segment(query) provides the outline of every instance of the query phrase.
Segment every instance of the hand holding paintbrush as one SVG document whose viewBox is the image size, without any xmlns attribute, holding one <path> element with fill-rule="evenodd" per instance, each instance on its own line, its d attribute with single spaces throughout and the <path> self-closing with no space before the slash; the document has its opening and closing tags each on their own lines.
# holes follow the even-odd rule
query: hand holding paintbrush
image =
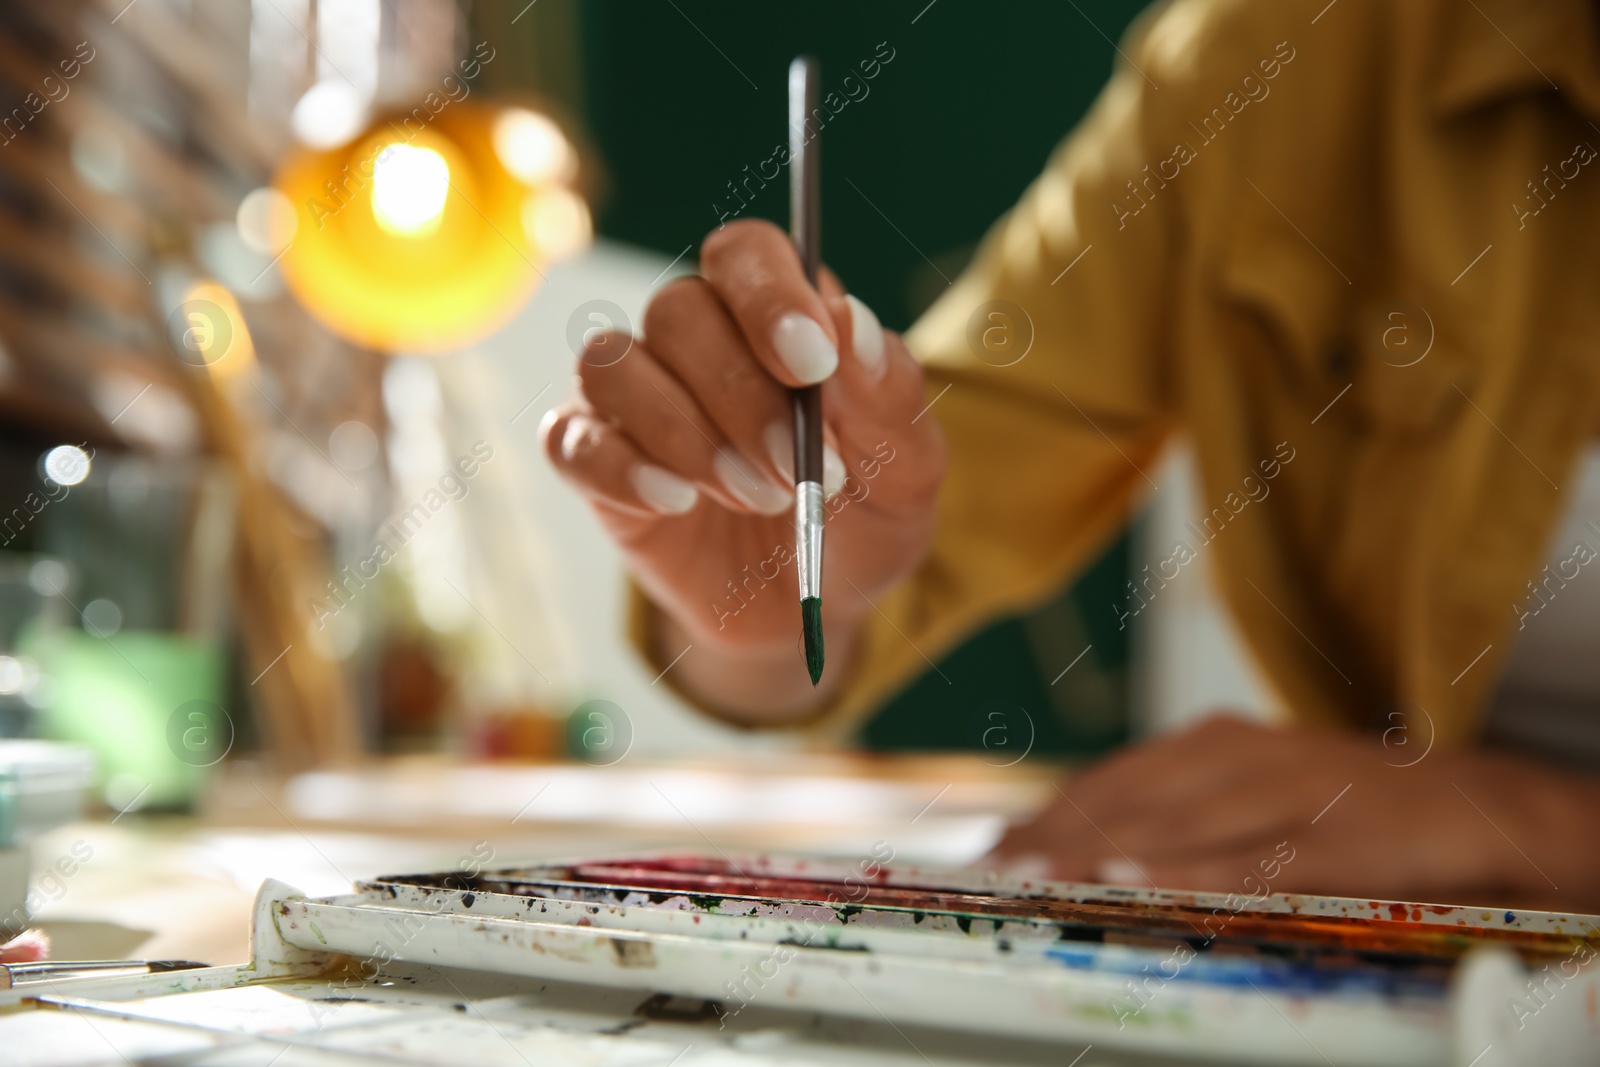
<svg viewBox="0 0 1600 1067">
<path fill-rule="evenodd" d="M 593 337 L 579 364 L 580 395 L 547 415 L 541 431 L 553 466 L 588 496 L 640 587 L 659 609 L 650 640 L 669 681 L 733 718 L 766 723 L 802 715 L 828 697 L 847 674 L 861 619 L 875 611 L 871 602 L 918 563 L 932 540 L 935 501 L 944 470 L 944 442 L 924 394 L 921 370 L 902 342 L 819 266 L 815 236 L 793 240 L 768 222 L 742 219 L 711 232 L 701 248 L 700 276 L 673 280 L 658 290 L 643 315 L 644 339 L 612 334 Z M 795 213 L 795 222 L 816 223 L 815 139 L 802 110 L 791 123 L 794 188 L 812 198 Z M 832 662 L 815 690 L 809 667 L 820 667 L 820 641 L 808 666 L 795 603 L 818 638 L 825 621 Z M 822 585 L 820 524 L 827 526 L 826 587 Z M 808 549 L 806 528 L 819 535 Z"/>
</svg>

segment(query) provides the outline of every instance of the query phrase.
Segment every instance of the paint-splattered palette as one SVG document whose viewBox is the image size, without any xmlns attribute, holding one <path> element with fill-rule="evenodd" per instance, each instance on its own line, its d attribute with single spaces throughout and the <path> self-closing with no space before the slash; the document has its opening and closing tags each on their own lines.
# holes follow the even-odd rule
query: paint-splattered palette
<svg viewBox="0 0 1600 1067">
<path fill-rule="evenodd" d="M 1464 1026 L 1457 992 L 1464 961 L 1486 955 L 1536 968 L 1593 956 L 1600 939 L 1600 918 L 1305 896 L 1178 893 L 1012 879 L 985 873 L 923 872 L 870 859 L 852 865 L 770 857 L 676 857 L 588 861 L 511 869 L 386 877 L 359 885 L 351 897 L 281 901 L 276 921 L 284 940 L 306 949 L 462 967 L 702 998 L 726 1018 L 754 1004 L 1054 1041 L 1089 1041 L 1147 1051 L 1199 1050 L 1234 1061 L 1373 1064 L 1445 1063 Z"/>
</svg>

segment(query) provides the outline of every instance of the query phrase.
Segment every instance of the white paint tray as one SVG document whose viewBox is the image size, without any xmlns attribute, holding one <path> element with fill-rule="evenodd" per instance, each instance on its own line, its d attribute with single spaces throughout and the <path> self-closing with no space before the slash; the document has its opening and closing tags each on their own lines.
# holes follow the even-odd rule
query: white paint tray
<svg viewBox="0 0 1600 1067">
<path fill-rule="evenodd" d="M 1520 976 L 1522 967 L 1573 967 L 1575 980 L 1596 984 L 1592 943 L 1600 945 L 1600 917 L 1305 896 L 1179 893 L 1010 879 L 983 873 L 926 872 L 867 860 L 851 865 L 765 856 L 636 858 L 377 879 L 340 898 L 277 901 L 274 922 L 286 943 L 310 951 L 435 964 L 705 999 L 726 1019 L 756 1005 L 1034 1040 L 1208 1056 L 1228 1062 L 1378 1064 L 1464 1063 L 1462 1044 L 1492 1045 L 1490 1027 L 1520 1018 L 1503 1004 L 1490 1016 L 1462 1018 L 1462 989 L 1476 970 Z M 1568 995 L 1573 1017 L 1600 1043 L 1592 993 Z M 1550 1012 L 1540 1028 L 1554 1034 L 1558 1012 Z"/>
<path fill-rule="evenodd" d="M 206 1067 L 333 1067 L 358 1063 L 718 1067 L 1021 1065 L 1156 1067 L 1198 1063 L 1567 1067 L 1595 1063 L 1600 1047 L 1596 953 L 1600 918 L 1332 898 L 1177 893 L 1007 879 L 992 875 L 769 856 L 620 858 L 378 878 L 336 898 L 312 899 L 272 880 L 257 895 L 251 964 L 156 975 L 61 980 L 0 993 L 0 1044 L 10 1064 L 85 1067 L 122 1059 Z"/>
</svg>

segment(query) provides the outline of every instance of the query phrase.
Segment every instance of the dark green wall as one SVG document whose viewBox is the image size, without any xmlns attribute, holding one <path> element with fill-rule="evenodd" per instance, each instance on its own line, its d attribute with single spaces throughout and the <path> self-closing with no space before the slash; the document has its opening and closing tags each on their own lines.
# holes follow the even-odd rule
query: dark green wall
<svg viewBox="0 0 1600 1067">
<path fill-rule="evenodd" d="M 823 87 L 834 87 L 884 43 L 895 56 L 867 86 L 868 96 L 844 107 L 823 132 L 824 258 L 890 328 L 904 328 L 957 271 L 987 228 L 1012 204 L 1103 85 L 1111 69 L 1112 46 L 1096 27 L 1115 40 L 1144 3 L 1140 0 L 1080 0 L 1073 3 L 975 3 L 969 0 L 851 3 L 834 0 L 788 5 L 702 0 L 591 0 L 580 5 L 585 111 L 611 183 L 598 217 L 600 232 L 675 255 L 718 222 L 712 203 L 733 204 L 726 185 L 766 159 L 785 136 L 785 71 L 792 56 L 808 51 L 821 61 Z M 786 196 L 782 177 L 753 199 L 749 213 L 785 223 Z"/>
<path fill-rule="evenodd" d="M 1105 83 L 1120 36 L 1144 0 L 1078 0 L 1065 3 L 975 3 L 970 0 L 759 4 L 712 0 L 543 0 L 513 25 L 499 3 L 482 3 L 475 18 L 486 32 L 505 31 L 528 86 L 544 89 L 580 115 L 605 172 L 596 220 L 600 234 L 675 255 L 697 243 L 735 201 L 727 188 L 756 170 L 785 137 L 785 71 L 792 56 L 808 51 L 821 61 L 825 90 L 878 54 L 894 55 L 822 131 L 824 257 L 846 284 L 896 330 L 905 328 L 959 270 L 988 226 L 1013 203 Z M 1034 753 L 1093 753 L 1125 737 L 1127 648 L 1109 607 L 1128 570 L 1125 539 L 1073 588 L 1038 613 L 996 625 L 950 656 L 866 727 L 862 742 L 878 748 L 987 748 L 1000 763 L 1030 740 Z M 752 197 L 747 214 L 786 222 L 786 175 Z M 1054 686 L 1049 683 L 1091 642 L 1094 649 Z M 578 36 L 575 65 L 560 42 Z M 497 77 L 512 74 L 516 59 L 496 70 Z"/>
</svg>

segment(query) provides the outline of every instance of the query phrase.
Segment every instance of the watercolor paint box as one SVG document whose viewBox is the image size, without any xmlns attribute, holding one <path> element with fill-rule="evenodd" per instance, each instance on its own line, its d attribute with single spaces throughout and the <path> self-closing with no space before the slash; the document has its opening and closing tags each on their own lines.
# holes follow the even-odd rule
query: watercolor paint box
<svg viewBox="0 0 1600 1067">
<path fill-rule="evenodd" d="M 963 1065 L 1157 1067 L 1202 1063 L 1563 1067 L 1600 1062 L 1600 917 L 1304 896 L 1200 894 L 1030 881 L 985 873 L 923 870 L 888 861 L 887 851 L 851 862 L 741 855 L 627 857 L 382 877 L 320 900 L 269 879 L 256 896 L 250 964 L 153 975 L 74 979 L 0 992 L 0 1044 L 29 1064 L 101 1064 L 109 1042 L 128 1062 L 180 1061 L 195 1067 L 340 1067 L 373 1059 L 420 1065 L 563 1063 L 740 1067 Z"/>
<path fill-rule="evenodd" d="M 349 897 L 279 901 L 273 922 L 288 945 L 378 960 L 407 960 L 703 999 L 724 1024 L 750 1007 L 777 1008 L 1045 1041 L 1207 1056 L 1234 1062 L 1397 1064 L 1491 1063 L 1529 1028 L 1551 1049 L 1600 1046 L 1594 1009 L 1600 917 L 1304 896 L 1181 893 L 1012 879 L 990 873 L 921 871 L 869 858 L 848 864 L 776 857 L 715 855 L 605 859 L 505 869 L 396 876 L 360 883 Z M 1557 977 L 1543 997 L 1529 995 L 1540 975 Z"/>
</svg>

